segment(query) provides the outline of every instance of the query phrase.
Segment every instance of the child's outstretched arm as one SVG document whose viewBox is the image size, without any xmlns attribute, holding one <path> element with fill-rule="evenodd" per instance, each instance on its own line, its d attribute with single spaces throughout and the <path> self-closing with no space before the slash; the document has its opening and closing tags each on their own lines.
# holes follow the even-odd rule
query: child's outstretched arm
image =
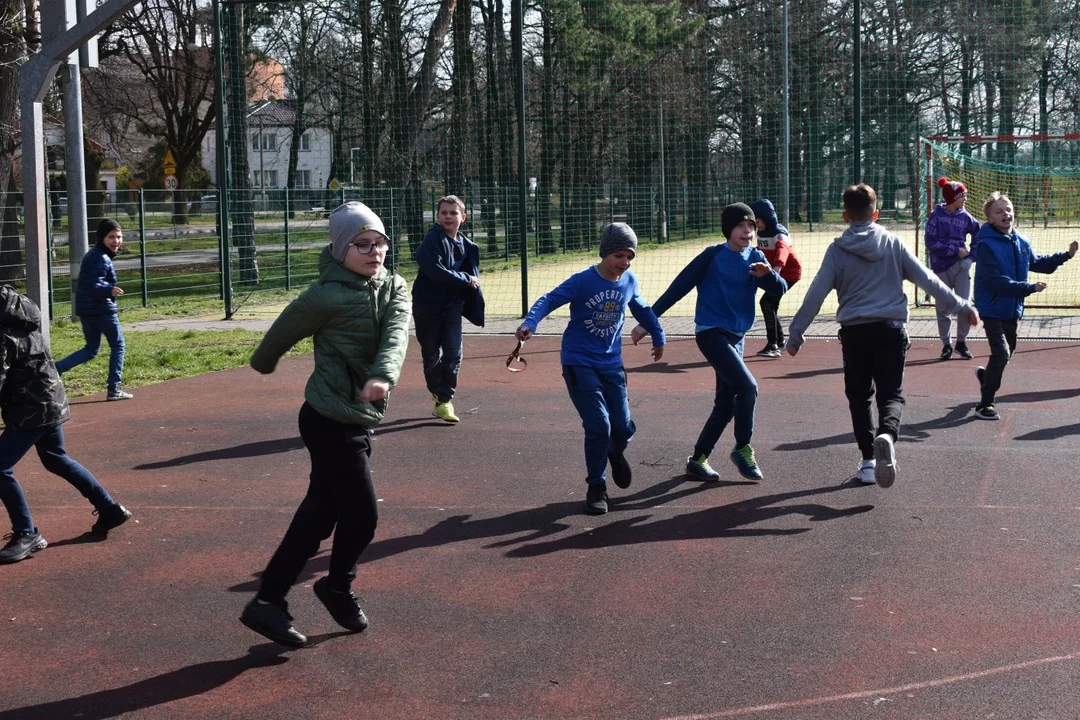
<svg viewBox="0 0 1080 720">
<path fill-rule="evenodd" d="M 657 317 L 662 316 L 664 312 L 680 300 L 703 281 L 714 258 L 721 246 L 715 246 L 706 249 L 693 259 L 679 274 L 672 282 L 669 287 L 653 305 L 652 309 Z"/>
<path fill-rule="evenodd" d="M 635 346 L 644 336 L 644 332 L 650 334 L 652 338 L 652 356 L 654 361 L 659 361 L 663 354 L 663 350 L 666 343 L 666 337 L 653 310 L 636 291 L 628 304 L 632 315 L 639 323 L 632 333 L 631 338 Z M 640 328 L 641 334 L 637 334 Z"/>
<path fill-rule="evenodd" d="M 960 313 L 967 314 L 972 325 L 978 325 L 979 318 L 975 308 L 966 300 L 959 297 L 916 257 L 906 245 L 901 244 L 902 250 L 902 269 L 904 277 L 929 293 L 934 297 L 938 307 L 950 315 Z"/>
<path fill-rule="evenodd" d="M 274 322 L 250 358 L 249 363 L 252 368 L 263 374 L 268 374 L 274 371 L 280 358 L 299 341 L 312 335 L 321 327 L 325 313 L 320 297 L 310 289 L 305 291 L 288 305 Z"/>
<path fill-rule="evenodd" d="M 1078 249 L 1078 245 L 1077 241 L 1073 241 L 1065 251 L 1048 255 L 1035 255 L 1033 252 L 1033 259 L 1030 266 L 1032 271 L 1044 274 L 1050 274 L 1063 264 L 1074 257 Z"/>
<path fill-rule="evenodd" d="M 787 352 L 793 356 L 797 354 L 801 345 L 805 342 L 804 333 L 818 313 L 825 299 L 835 286 L 835 263 L 834 259 L 835 245 L 830 245 L 826 252 L 821 265 L 804 298 L 803 303 L 790 323 L 786 348 Z"/>
<path fill-rule="evenodd" d="M 549 314 L 560 307 L 572 301 L 576 294 L 577 282 L 577 277 L 576 273 L 554 289 L 539 298 L 532 307 L 515 334 L 519 340 L 526 340 L 535 332 L 540 321 Z"/>
<path fill-rule="evenodd" d="M 770 294 L 783 296 L 788 288 L 787 283 L 779 274 L 778 270 L 769 266 L 767 262 L 761 261 L 750 264 L 750 273 L 757 278 L 756 283 L 759 288 Z"/>
</svg>

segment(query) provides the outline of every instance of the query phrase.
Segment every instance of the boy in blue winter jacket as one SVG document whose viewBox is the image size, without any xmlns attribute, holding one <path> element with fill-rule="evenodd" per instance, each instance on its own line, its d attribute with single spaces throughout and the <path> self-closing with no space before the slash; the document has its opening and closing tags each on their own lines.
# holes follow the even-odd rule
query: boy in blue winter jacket
<svg viewBox="0 0 1080 720">
<path fill-rule="evenodd" d="M 435 404 L 432 415 L 450 423 L 460 422 L 451 402 L 455 394 L 463 351 L 462 318 L 480 326 L 484 326 L 484 308 L 479 276 L 479 247 L 459 231 L 467 217 L 462 199 L 449 194 L 438 201 L 436 215 L 437 224 L 427 232 L 416 254 L 418 272 L 412 291 L 413 318 L 417 340 L 421 349 L 425 382 Z"/>
<path fill-rule="evenodd" d="M 619 488 L 628 488 L 632 480 L 631 468 L 623 453 L 637 429 L 631 418 L 627 392 L 627 378 L 623 367 L 621 334 L 627 307 L 644 328 L 635 343 L 648 332 L 653 337 L 653 360 L 662 358 L 665 337 L 653 311 L 640 296 L 638 279 L 629 268 L 636 254 L 637 238 L 631 227 L 623 223 L 613 223 L 604 228 L 599 246 L 600 262 L 574 275 L 536 301 L 516 333 L 518 340 L 525 341 L 535 332 L 540 321 L 557 308 L 570 302 L 570 320 L 563 334 L 561 357 L 564 379 L 572 401 L 582 420 L 587 477 L 585 512 L 594 516 L 608 512 L 608 499 L 605 470 L 610 460 L 613 480 Z"/>
<path fill-rule="evenodd" d="M 721 476 L 706 462 L 726 426 L 734 419 L 736 445 L 730 456 L 742 476 L 756 481 L 763 478 L 751 445 L 758 388 L 756 380 L 743 360 L 745 336 L 755 321 L 755 299 L 758 288 L 780 297 L 787 291 L 787 282 L 768 263 L 762 251 L 751 246 L 757 227 L 754 211 L 744 203 L 735 203 L 723 208 L 721 220 L 727 243 L 710 247 L 698 255 L 675 279 L 652 308 L 658 317 L 696 287 L 698 293 L 695 314 L 695 336 L 698 347 L 715 371 L 716 389 L 713 409 L 700 434 L 686 465 L 687 474 L 706 480 L 717 480 Z M 638 340 L 640 328 L 635 328 L 631 339 Z"/>
<path fill-rule="evenodd" d="M 1048 286 L 1046 282 L 1028 283 L 1028 271 L 1050 274 L 1074 256 L 1079 244 L 1073 240 L 1067 251 L 1041 256 L 1034 253 L 1029 242 L 1015 230 L 1013 206 L 1009 198 L 1000 192 L 992 192 L 982 208 L 987 221 L 978 232 L 977 241 L 974 303 L 984 321 L 984 327 L 991 353 L 987 366 L 977 368 L 976 374 L 980 384 L 981 397 L 974 414 L 979 419 L 998 420 L 999 416 L 994 407 L 995 394 L 999 390 L 1003 372 L 1015 349 L 1018 320 L 1023 316 L 1024 298 L 1031 294 L 1041 292 Z"/>
<path fill-rule="evenodd" d="M 120 225 L 112 219 L 104 219 L 97 228 L 97 243 L 84 256 L 80 266 L 76 292 L 76 312 L 80 319 L 85 340 L 85 346 L 57 362 L 56 367 L 61 374 L 97 356 L 103 334 L 110 347 L 109 369 L 106 400 L 110 401 L 132 399 L 132 394 L 121 389 L 121 384 L 125 352 L 125 340 L 119 322 L 116 298 L 124 294 L 118 283 L 117 275 L 112 262 L 123 242 L 123 234 Z"/>
<path fill-rule="evenodd" d="M 979 223 L 965 208 L 967 189 L 962 183 L 943 177 L 937 180 L 945 202 L 937 205 L 928 218 L 925 229 L 925 244 L 930 260 L 930 266 L 940 280 L 962 298 L 969 299 L 971 294 L 971 282 L 970 271 Z M 951 315 L 940 306 L 936 311 L 939 333 L 943 343 L 940 359 L 944 361 L 952 358 L 954 348 L 951 342 Z M 965 342 L 970 326 L 966 314 L 960 314 L 957 319 L 957 327 L 955 352 L 965 359 L 973 358 Z M 969 236 L 972 243 L 970 250 L 968 244 Z"/>
</svg>

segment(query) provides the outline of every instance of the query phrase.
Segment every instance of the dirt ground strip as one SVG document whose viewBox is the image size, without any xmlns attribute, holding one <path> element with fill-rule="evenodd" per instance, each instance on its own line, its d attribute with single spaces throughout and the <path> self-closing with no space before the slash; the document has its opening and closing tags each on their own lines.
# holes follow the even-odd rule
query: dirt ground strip
<svg viewBox="0 0 1080 720">
<path fill-rule="evenodd" d="M 456 406 L 463 422 L 447 426 L 433 418 L 415 343 L 374 444 L 373 464 L 381 500 L 380 528 L 361 565 L 357 587 L 373 625 L 358 637 L 340 631 L 313 595 L 310 584 L 327 569 L 328 550 L 312 559 L 289 598 L 297 626 L 314 639 L 310 648 L 285 652 L 240 625 L 237 618 L 305 490 L 308 461 L 295 424 L 312 358 L 290 358 L 270 377 L 242 369 L 140 388 L 131 403 L 105 403 L 102 396 L 77 400 L 65 431 L 69 448 L 136 516 L 102 543 L 85 534 L 94 520 L 85 501 L 31 457 L 17 467 L 37 523 L 51 545 L 28 561 L 0 568 L 0 720 L 83 718 L 481 718 L 777 718 L 785 720 L 888 718 L 1030 718 L 1072 720 L 1080 715 L 1080 485 L 1075 480 L 1080 461 L 1080 343 L 1023 343 L 1007 371 L 996 423 L 974 420 L 975 365 L 986 360 L 982 342 L 975 361 L 937 362 L 938 342 L 917 341 L 909 355 L 899 478 L 890 490 L 847 482 L 856 467 L 837 341 L 811 341 L 796 359 L 749 360 L 761 384 L 754 445 L 766 480 L 745 482 L 728 460 L 730 429 L 712 457 L 722 481 L 706 484 L 685 479 L 682 465 L 712 404 L 713 376 L 690 338 L 672 341 L 661 364 L 651 364 L 646 348 L 624 348 L 637 433 L 628 453 L 635 479 L 628 491 L 612 487 L 613 511 L 602 517 L 583 516 L 582 434 L 561 379 L 557 338 L 536 338 L 526 345 L 527 372 L 506 373 L 507 337 L 469 337 Z"/>
</svg>

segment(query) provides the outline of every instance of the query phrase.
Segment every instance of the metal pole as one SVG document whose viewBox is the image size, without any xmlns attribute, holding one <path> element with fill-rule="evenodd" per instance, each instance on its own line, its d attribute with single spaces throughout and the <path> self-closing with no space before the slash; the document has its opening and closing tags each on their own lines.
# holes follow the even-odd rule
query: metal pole
<svg viewBox="0 0 1080 720">
<path fill-rule="evenodd" d="M 790 156 L 791 134 L 790 103 L 790 58 L 789 5 L 788 0 L 782 0 L 782 48 L 783 70 L 783 147 L 782 170 L 782 217 L 785 225 L 790 225 Z"/>
<path fill-rule="evenodd" d="M 659 155 L 660 169 L 660 232 L 659 243 L 665 243 L 668 239 L 667 216 L 666 173 L 665 135 L 664 128 L 664 112 L 661 100 L 659 111 L 659 143 L 660 151 Z"/>
<path fill-rule="evenodd" d="M 88 227 L 86 204 L 86 189 L 81 86 L 81 72 L 79 66 L 69 62 L 64 64 L 62 69 L 65 147 L 65 163 L 68 222 L 68 236 L 70 279 L 72 292 L 71 319 L 76 320 L 76 292 L 81 262 L 88 248 Z"/>
<path fill-rule="evenodd" d="M 142 305 L 145 309 L 148 305 L 147 269 L 146 235 L 145 214 L 144 190 L 140 187 L 138 191 L 139 213 L 140 251 L 140 268 L 142 284 Z"/>
<path fill-rule="evenodd" d="M 861 183 L 861 157 L 862 151 L 861 132 L 862 128 L 861 107 L 862 103 L 861 72 L 861 0 L 853 0 L 854 5 L 853 22 L 853 83 L 854 87 L 853 116 L 853 183 Z"/>
<path fill-rule="evenodd" d="M 514 0 L 512 8 L 512 27 L 516 90 L 516 111 L 518 123 L 517 133 L 518 153 L 518 215 L 520 239 L 522 317 L 528 314 L 529 306 L 528 281 L 527 208 L 526 138 L 525 131 L 525 91 L 523 45 L 524 0 Z"/>
<path fill-rule="evenodd" d="M 289 210 L 290 203 L 289 190 L 287 186 L 284 190 L 285 205 L 284 220 L 284 241 L 285 263 L 285 282 L 287 290 L 291 289 L 291 264 L 290 241 Z"/>
<path fill-rule="evenodd" d="M 220 262 L 222 277 L 222 294 L 226 319 L 232 319 L 231 250 L 229 219 L 229 174 L 226 145 L 227 137 L 225 125 L 227 119 L 224 92 L 224 83 L 222 75 L 225 68 L 221 28 L 222 14 L 219 0 L 212 0 L 213 34 L 217 72 L 215 76 L 216 154 L 218 197 L 218 220 L 220 243 Z"/>
</svg>

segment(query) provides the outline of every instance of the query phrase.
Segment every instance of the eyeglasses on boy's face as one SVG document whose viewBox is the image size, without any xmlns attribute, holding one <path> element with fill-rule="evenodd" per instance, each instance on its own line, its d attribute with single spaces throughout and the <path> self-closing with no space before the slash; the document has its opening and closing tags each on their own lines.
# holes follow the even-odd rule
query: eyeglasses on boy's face
<svg viewBox="0 0 1080 720">
<path fill-rule="evenodd" d="M 385 240 L 379 240 L 375 242 L 363 241 L 352 243 L 352 247 L 356 249 L 357 252 L 364 255 L 370 254 L 375 251 L 384 252 L 388 251 L 389 243 Z"/>
</svg>

